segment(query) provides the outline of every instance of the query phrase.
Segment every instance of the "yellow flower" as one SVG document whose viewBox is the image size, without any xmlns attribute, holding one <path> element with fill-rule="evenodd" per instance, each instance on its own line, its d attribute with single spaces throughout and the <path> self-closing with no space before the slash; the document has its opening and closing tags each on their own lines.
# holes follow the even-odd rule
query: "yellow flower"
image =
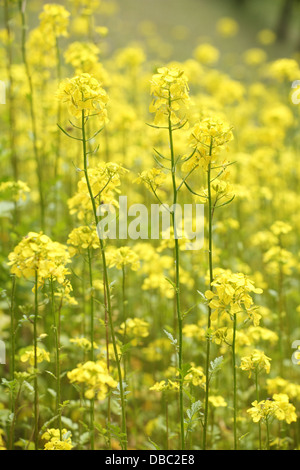
<svg viewBox="0 0 300 470">
<path fill-rule="evenodd" d="M 152 391 L 178 391 L 179 389 L 179 383 L 172 381 L 169 379 L 166 381 L 157 382 L 149 389 Z"/>
<path fill-rule="evenodd" d="M 272 31 L 268 29 L 263 29 L 265 30 L 262 30 L 258 33 L 257 38 L 260 44 L 264 45 L 265 46 L 273 44 L 276 40 L 276 34 Z"/>
<path fill-rule="evenodd" d="M 165 123 L 169 117 L 172 123 L 173 124 L 178 124 L 181 120 L 178 113 L 182 106 L 186 106 L 189 102 L 189 94 L 188 79 L 183 71 L 175 67 L 171 68 L 163 67 L 157 70 L 157 74 L 153 75 L 151 82 L 151 93 L 154 97 L 150 106 L 150 112 L 155 114 L 154 123 L 156 124 Z"/>
<path fill-rule="evenodd" d="M 85 393 L 85 397 L 90 400 L 94 399 L 96 397 L 100 401 L 105 399 L 110 387 L 114 389 L 117 385 L 117 383 L 109 373 L 108 371 L 106 362 L 103 360 L 94 361 L 89 361 L 83 364 L 79 364 L 76 368 L 66 374 L 71 383 L 84 384 L 86 385 L 87 389 Z"/>
<path fill-rule="evenodd" d="M 270 419 L 277 419 L 280 421 L 284 421 L 288 424 L 298 421 L 297 420 L 296 408 L 289 401 L 288 395 L 284 394 L 274 394 L 272 400 L 266 400 L 259 402 L 257 400 L 252 403 L 252 408 L 247 410 L 251 417 L 254 422 L 258 422 L 262 420 L 267 421 Z"/>
<path fill-rule="evenodd" d="M 246 311 L 250 319 L 252 319 L 254 326 L 258 326 L 261 316 L 257 311 L 250 293 L 261 294 L 263 289 L 255 288 L 254 282 L 242 273 L 233 273 L 229 270 L 220 269 L 215 271 L 214 279 L 212 286 L 216 289 L 216 293 L 210 290 L 205 292 L 205 297 L 209 300 L 209 305 L 213 310 L 212 320 L 218 318 L 219 313 L 220 315 L 228 314 L 232 316 L 240 314 L 242 311 Z"/>
<path fill-rule="evenodd" d="M 200 165 L 206 170 L 207 170 L 209 164 L 213 162 L 216 155 L 218 155 L 220 152 L 233 138 L 232 128 L 226 123 L 216 118 L 205 118 L 193 126 L 189 138 L 189 145 L 194 151 L 193 156 L 183 165 L 183 169 L 189 170 L 194 167 Z"/>
<path fill-rule="evenodd" d="M 124 324 L 124 322 L 120 325 L 119 332 L 121 335 L 126 334 L 126 336 L 133 337 L 134 339 L 138 337 L 143 338 L 145 338 L 149 336 L 149 323 L 141 319 L 137 318 L 128 318 Z"/>
<path fill-rule="evenodd" d="M 267 56 L 266 52 L 262 49 L 257 48 L 253 48 L 246 51 L 243 56 L 244 60 L 246 64 L 252 66 L 256 66 L 260 65 L 266 61 L 267 57 Z"/>
<path fill-rule="evenodd" d="M 167 176 L 161 169 L 153 168 L 152 169 L 146 170 L 142 172 L 139 176 L 134 182 L 139 183 L 137 184 L 143 183 L 150 189 L 155 191 L 166 181 L 167 177 Z"/>
<path fill-rule="evenodd" d="M 133 250 L 126 246 L 119 248 L 112 248 L 107 251 L 107 262 L 109 267 L 115 267 L 120 270 L 124 267 L 129 266 L 133 271 L 137 271 L 139 269 L 140 265 L 139 257 Z"/>
<path fill-rule="evenodd" d="M 215 47 L 210 44 L 201 44 L 195 49 L 194 54 L 196 60 L 205 65 L 211 65 L 216 63 L 219 59 L 219 55 L 220 55 L 219 51 Z"/>
<path fill-rule="evenodd" d="M 110 204 L 118 208 L 118 203 L 115 198 L 121 184 L 121 175 L 124 175 L 128 170 L 117 164 L 110 162 L 106 163 L 100 163 L 94 168 L 88 169 L 88 174 L 91 187 L 94 196 L 98 204 Z M 89 213 L 92 214 L 92 206 L 85 177 L 83 176 L 78 183 L 78 191 L 72 198 L 68 200 L 68 204 L 71 215 L 76 213 L 79 220 L 83 220 Z"/>
<path fill-rule="evenodd" d="M 90 351 L 91 349 L 91 342 L 86 338 L 82 337 L 80 338 L 74 338 L 70 339 L 70 343 L 72 343 L 74 344 L 85 351 Z M 93 346 L 94 344 L 94 349 L 97 349 L 98 347 L 96 343 L 94 341 Z"/>
<path fill-rule="evenodd" d="M 65 429 L 62 429 L 60 434 L 60 430 L 58 429 L 50 428 L 52 429 L 47 429 L 47 431 L 42 435 L 42 439 L 48 442 L 46 444 L 45 442 L 44 450 L 49 450 L 56 451 L 61 450 L 63 451 L 70 450 L 74 447 L 71 440 L 72 434 Z M 60 436 L 61 435 L 62 439 L 61 441 Z"/>
<path fill-rule="evenodd" d="M 11 266 L 11 273 L 20 278 L 22 275 L 25 279 L 32 277 L 37 273 L 39 285 L 43 283 L 45 279 L 57 280 L 60 285 L 66 283 L 66 277 L 69 273 L 65 266 L 71 261 L 67 247 L 57 242 L 53 242 L 49 237 L 42 232 L 38 233 L 34 232 L 29 232 L 15 248 L 13 252 L 9 254 L 9 261 L 8 265 Z"/>
<path fill-rule="evenodd" d="M 69 252 L 71 257 L 77 255 L 75 254 L 81 253 L 88 249 L 98 249 L 100 246 L 100 244 L 96 229 L 94 229 L 88 226 L 82 226 L 72 230 L 72 231 L 69 235 L 67 242 L 69 246 Z"/>
<path fill-rule="evenodd" d="M 264 369 L 268 375 L 270 373 L 271 363 L 271 358 L 267 357 L 264 353 L 264 352 L 256 349 L 248 356 L 244 356 L 241 360 L 241 364 L 240 368 L 245 371 L 249 371 L 249 378 L 251 377 L 252 371 L 256 371 L 258 373 L 262 372 Z"/>
<path fill-rule="evenodd" d="M 239 30 L 239 26 L 237 22 L 232 18 L 228 17 L 225 17 L 220 19 L 217 23 L 217 30 L 220 35 L 227 38 L 229 37 L 233 37 L 237 34 Z"/>
<path fill-rule="evenodd" d="M 1 183 L 0 186 L 0 197 L 3 198 L 9 198 L 16 202 L 20 200 L 26 200 L 26 193 L 27 193 L 31 192 L 27 184 L 19 180 L 19 181 L 15 182 L 11 181 Z"/>
<path fill-rule="evenodd" d="M 56 37 L 63 36 L 68 37 L 67 27 L 68 28 L 70 14 L 62 5 L 56 4 L 45 4 L 43 11 L 40 15 L 40 27 L 45 35 L 50 35 L 52 34 Z"/>
<path fill-rule="evenodd" d="M 214 406 L 212 407 L 218 408 L 227 407 L 227 403 L 223 397 L 221 396 L 216 396 L 210 395 L 209 398 L 209 402 Z"/>
<path fill-rule="evenodd" d="M 57 95 L 58 99 L 64 103 L 68 104 L 69 113 L 76 118 L 81 118 L 83 111 L 86 118 L 91 115 L 97 115 L 97 116 L 103 126 L 107 121 L 107 111 L 106 107 L 108 102 L 108 97 L 106 92 L 102 87 L 96 78 L 84 72 L 83 74 L 76 76 L 61 83 Z"/>
<path fill-rule="evenodd" d="M 29 362 L 29 364 L 33 366 L 34 364 L 35 356 L 35 352 L 34 347 L 30 347 L 32 348 L 28 348 L 25 352 L 21 354 L 20 358 L 21 362 L 26 363 L 24 362 Z M 49 352 L 45 351 L 45 350 L 38 347 L 37 348 L 37 363 L 41 363 L 45 361 L 50 363 L 50 356 Z"/>
<path fill-rule="evenodd" d="M 279 59 L 270 64 L 269 69 L 269 75 L 275 79 L 279 82 L 290 81 L 294 81 L 300 78 L 300 73 L 299 66 L 296 60 L 292 59 L 285 58 L 283 59 Z"/>
<path fill-rule="evenodd" d="M 65 57 L 66 63 L 70 63 L 74 68 L 76 74 L 87 73 L 91 74 L 95 68 L 98 61 L 98 57 L 100 53 L 98 46 L 93 43 L 85 43 L 77 41 L 69 45 L 69 46 L 64 55 Z"/>
</svg>

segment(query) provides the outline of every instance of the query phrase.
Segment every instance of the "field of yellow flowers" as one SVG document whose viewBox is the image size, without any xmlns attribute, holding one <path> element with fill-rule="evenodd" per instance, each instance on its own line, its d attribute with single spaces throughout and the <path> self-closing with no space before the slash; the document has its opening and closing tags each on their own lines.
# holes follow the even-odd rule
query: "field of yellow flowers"
<svg viewBox="0 0 300 470">
<path fill-rule="evenodd" d="M 172 40 L 181 40 L 189 33 L 184 26 L 175 26 L 170 43 L 160 38 L 153 23 L 145 20 L 138 25 L 142 42 L 111 49 L 107 21 L 113 22 L 117 4 L 109 0 L 72 0 L 48 3 L 31 0 L 1 0 L 0 61 L 1 90 L 0 183 L 0 450 L 294 450 L 300 447 L 299 407 L 300 399 L 300 290 L 299 277 L 300 185 L 299 92 L 300 68 L 297 56 L 269 58 L 269 49 L 277 38 L 271 29 L 260 30 L 251 47 L 235 55 L 227 52 L 240 33 L 239 23 L 231 17 L 219 17 L 214 30 L 227 51 L 225 55 L 208 37 L 190 50 L 188 59 L 180 60 L 170 53 Z M 177 206 L 204 207 L 203 240 L 193 247 L 185 225 L 178 237 Z M 170 225 L 152 236 L 151 223 L 141 215 L 155 205 L 168 210 Z M 128 210 L 126 222 L 115 237 L 102 236 L 104 208 L 110 207 L 116 218 L 107 217 L 107 224 L 121 226 L 121 198 L 125 197 Z"/>
</svg>

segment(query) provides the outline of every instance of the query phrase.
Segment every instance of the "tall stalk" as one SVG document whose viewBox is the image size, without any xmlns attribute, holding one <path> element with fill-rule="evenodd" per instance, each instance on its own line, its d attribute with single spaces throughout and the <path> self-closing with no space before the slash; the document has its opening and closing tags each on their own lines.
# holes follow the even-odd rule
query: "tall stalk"
<svg viewBox="0 0 300 470">
<path fill-rule="evenodd" d="M 37 349 L 37 330 L 38 308 L 38 270 L 36 270 L 35 275 L 34 298 L 34 335 L 33 333 L 34 339 L 34 430 L 35 450 L 38 450 L 38 419 L 39 421 L 38 412 L 38 372 Z"/>
<path fill-rule="evenodd" d="M 234 398 L 233 402 L 234 414 L 234 450 L 237 450 L 238 445 L 237 442 L 237 378 L 236 357 L 236 337 L 237 323 L 237 319 L 236 312 L 233 316 L 233 336 L 232 351 L 233 373 L 233 388 Z"/>
<path fill-rule="evenodd" d="M 43 232 L 45 228 L 45 203 L 43 187 L 43 180 L 42 163 L 40 158 L 38 146 L 37 141 L 37 127 L 35 111 L 34 92 L 32 77 L 29 65 L 27 56 L 26 41 L 26 33 L 27 29 L 26 18 L 26 0 L 19 0 L 19 8 L 21 16 L 22 32 L 22 38 L 21 42 L 22 56 L 29 88 L 29 93 L 28 97 L 29 101 L 31 122 L 32 129 L 34 158 L 35 158 L 38 184 L 38 188 L 40 200 L 40 224 Z"/>
<path fill-rule="evenodd" d="M 259 404 L 260 398 L 259 391 L 258 374 L 258 369 L 256 366 L 255 375 L 255 381 L 256 395 L 256 399 Z M 260 420 L 258 424 L 259 432 L 259 449 L 262 450 L 262 443 L 261 428 L 261 424 Z"/>
<path fill-rule="evenodd" d="M 16 127 L 15 120 L 15 107 L 13 89 L 13 79 L 12 70 L 13 60 L 12 41 L 12 37 L 10 25 L 9 6 L 9 0 L 4 0 L 4 16 L 5 26 L 7 34 L 7 43 L 6 48 L 7 58 L 6 65 L 7 71 L 7 75 L 9 83 L 7 91 L 8 104 L 9 120 L 9 132 L 11 159 L 11 165 L 13 177 L 15 181 L 18 181 L 19 175 L 18 158 L 16 150 L 15 137 L 15 131 Z"/>
<path fill-rule="evenodd" d="M 15 275 L 12 275 L 12 288 L 11 292 L 10 315 L 11 320 L 10 325 L 10 344 L 11 342 L 10 349 L 10 380 L 13 381 L 15 376 L 15 303 L 16 283 L 16 279 Z M 11 391 L 11 411 L 13 418 L 13 420 L 10 432 L 10 449 L 13 450 L 14 436 L 14 428 L 16 408 L 15 391 L 14 386 Z"/>
<path fill-rule="evenodd" d="M 207 336 L 206 359 L 206 377 L 205 400 L 204 418 L 203 433 L 203 450 L 206 450 L 207 446 L 207 433 L 208 423 L 209 415 L 208 417 L 209 403 L 209 378 L 210 356 L 211 341 L 209 332 L 211 327 L 211 318 L 212 310 L 210 306 L 208 306 L 207 331 Z M 213 249 L 212 232 L 213 210 L 212 204 L 211 183 L 211 163 L 209 163 L 207 173 L 208 201 L 208 253 L 209 275 L 209 290 L 212 290 L 213 276 Z M 212 141 L 211 143 L 209 155 L 211 157 L 212 149 Z"/>
<path fill-rule="evenodd" d="M 173 128 L 171 120 L 171 112 L 169 110 L 168 120 L 169 142 L 170 146 L 171 170 L 173 193 L 173 210 L 171 213 L 172 225 L 173 229 L 175 246 L 174 251 L 175 273 L 176 308 L 178 328 L 178 352 L 179 384 L 179 400 L 180 422 L 180 435 L 181 449 L 185 450 L 184 412 L 183 399 L 183 380 L 184 380 L 182 367 L 183 361 L 183 349 L 182 345 L 183 341 L 182 325 L 183 321 L 182 320 L 180 296 L 180 273 L 179 271 L 180 267 L 179 242 L 176 233 L 176 212 L 175 208 L 177 203 L 178 190 L 176 184 L 176 168 L 173 135 Z M 171 110 L 171 104 L 172 104 L 170 92 L 169 93 L 169 109 Z"/>
<path fill-rule="evenodd" d="M 94 359 L 94 302 L 93 281 L 92 260 L 91 256 L 91 252 L 88 247 L 88 259 L 89 271 L 90 293 L 90 338 L 91 346 L 90 355 L 90 359 L 93 363 Z M 95 436 L 94 421 L 94 415 L 95 401 L 93 397 L 90 404 L 90 426 L 91 446 L 91 450 L 94 450 L 94 440 Z"/>
<path fill-rule="evenodd" d="M 120 361 L 117 348 L 116 336 L 115 336 L 111 305 L 111 301 L 110 288 L 106 258 L 105 248 L 103 239 L 99 236 L 102 262 L 103 268 L 105 289 L 106 293 L 107 309 L 108 319 L 111 332 L 111 336 L 117 368 L 119 381 L 119 386 L 122 414 L 122 432 L 124 436 L 124 440 L 122 446 L 127 451 L 127 438 L 126 417 L 125 398 L 122 374 Z M 89 179 L 88 170 L 88 158 L 86 132 L 86 117 L 83 109 L 81 122 L 82 134 L 83 153 L 84 161 L 84 172 L 89 194 L 91 201 L 95 224 L 97 227 L 98 221 L 97 209 L 94 195 L 93 194 Z"/>
<path fill-rule="evenodd" d="M 59 320 L 57 319 L 57 315 L 55 306 L 54 293 L 54 282 L 51 275 L 50 283 L 51 287 L 51 306 L 52 314 L 55 336 L 55 349 L 56 371 L 56 415 L 58 415 L 58 424 L 60 432 L 60 438 L 62 441 L 62 424 L 60 408 L 61 398 L 61 381 L 60 377 L 61 373 L 60 360 L 60 331 Z"/>
</svg>

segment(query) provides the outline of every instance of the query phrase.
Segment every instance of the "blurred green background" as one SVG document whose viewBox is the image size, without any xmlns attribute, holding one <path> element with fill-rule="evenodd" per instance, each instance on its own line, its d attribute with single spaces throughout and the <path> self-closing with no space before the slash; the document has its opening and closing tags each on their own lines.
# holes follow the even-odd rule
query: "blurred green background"
<svg viewBox="0 0 300 470">
<path fill-rule="evenodd" d="M 97 26 L 109 26 L 108 48 L 107 53 L 111 53 L 116 49 L 125 46 L 129 43 L 144 43 L 147 29 L 149 37 L 151 26 L 155 34 L 163 52 L 167 44 L 166 53 L 166 59 L 173 59 L 182 60 L 190 58 L 195 47 L 201 42 L 211 42 L 218 48 L 233 52 L 239 52 L 251 47 L 259 47 L 257 40 L 257 34 L 260 30 L 268 28 L 274 31 L 278 38 L 277 42 L 268 48 L 269 59 L 296 53 L 300 48 L 300 0 L 103 0 L 101 11 L 96 19 Z M 235 37 L 224 40 L 216 31 L 216 22 L 222 17 L 232 17 L 240 24 L 239 34 Z M 29 0 L 36 13 L 40 12 L 43 3 L 59 3 L 69 8 L 71 2 L 67 0 L 42 1 L 34 0 Z M 38 18 L 31 17 L 32 26 L 38 25 Z"/>
</svg>

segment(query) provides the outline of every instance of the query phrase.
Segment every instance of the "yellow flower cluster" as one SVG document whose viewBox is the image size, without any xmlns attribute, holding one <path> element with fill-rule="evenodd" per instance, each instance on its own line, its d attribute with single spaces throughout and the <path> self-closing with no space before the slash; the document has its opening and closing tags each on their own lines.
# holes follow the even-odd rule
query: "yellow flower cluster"
<svg viewBox="0 0 300 470">
<path fill-rule="evenodd" d="M 151 168 L 153 169 L 146 170 L 139 174 L 139 177 L 134 181 L 139 184 L 143 183 L 150 189 L 155 191 L 166 181 L 167 177 L 167 176 L 161 169 L 155 168 Z"/>
<path fill-rule="evenodd" d="M 18 182 L 10 181 L 4 182 L 0 184 L 0 197 L 9 199 L 8 198 L 16 202 L 20 200 L 26 200 L 26 193 L 27 193 L 31 192 L 27 184 L 19 180 Z"/>
<path fill-rule="evenodd" d="M 70 44 L 64 56 L 67 64 L 71 64 L 74 68 L 77 75 L 79 75 L 83 73 L 87 73 L 91 74 L 95 71 L 95 67 L 98 61 L 98 57 L 100 52 L 98 46 L 91 42 L 85 43 L 77 41 L 71 44 Z"/>
<path fill-rule="evenodd" d="M 150 388 L 151 391 L 165 392 L 166 391 L 178 391 L 179 389 L 179 383 L 177 382 L 171 381 L 169 378 L 167 381 L 163 380 L 164 381 L 157 382 L 151 387 Z"/>
<path fill-rule="evenodd" d="M 72 343 L 79 347 L 80 348 L 85 351 L 90 351 L 91 349 L 91 343 L 87 338 L 81 337 L 79 338 L 72 338 L 70 339 L 70 343 Z M 98 347 L 96 343 L 94 341 L 93 346 L 94 344 L 94 349 L 97 349 Z"/>
<path fill-rule="evenodd" d="M 229 17 L 225 17 L 220 19 L 217 23 L 217 29 L 218 33 L 224 37 L 228 38 L 229 37 L 233 37 L 237 34 L 239 30 L 239 26 L 237 22 L 233 18 Z"/>
<path fill-rule="evenodd" d="M 181 120 L 178 113 L 182 105 L 188 105 L 189 99 L 189 91 L 188 80 L 184 72 L 177 68 L 170 68 L 164 67 L 158 69 L 156 74 L 152 77 L 151 84 L 151 93 L 153 97 L 150 107 L 150 112 L 155 114 L 154 123 L 156 124 L 166 123 L 170 117 L 172 124 L 177 124 Z"/>
<path fill-rule="evenodd" d="M 281 377 L 274 377 L 276 378 L 267 379 L 267 391 L 269 395 L 271 395 L 277 393 L 282 393 L 288 395 L 291 399 L 295 399 L 300 400 L 300 385 L 298 384 L 293 383 Z"/>
<path fill-rule="evenodd" d="M 209 305 L 213 311 L 212 319 L 216 319 L 220 315 L 229 314 L 230 316 L 239 315 L 244 309 L 253 322 L 254 326 L 258 326 L 260 321 L 261 315 L 258 313 L 253 300 L 250 294 L 252 293 L 259 294 L 263 293 L 262 289 L 255 288 L 254 282 L 250 280 L 247 276 L 242 273 L 233 273 L 229 270 L 221 269 L 217 271 L 212 284 L 216 291 L 216 292 L 209 290 L 205 292 L 205 296 L 209 301 Z"/>
<path fill-rule="evenodd" d="M 271 373 L 270 372 L 271 366 L 271 358 L 267 357 L 262 350 L 255 349 L 249 356 L 245 356 L 241 358 L 241 363 L 240 368 L 245 371 L 249 371 L 249 379 L 251 376 L 253 370 L 257 373 L 261 373 L 264 369 L 267 374 Z"/>
<path fill-rule="evenodd" d="M 120 334 L 124 335 L 126 331 L 126 335 L 133 338 L 145 338 L 149 336 L 149 324 L 147 321 L 137 318 L 128 318 L 124 324 L 124 322 L 120 325 L 119 332 Z"/>
<path fill-rule="evenodd" d="M 133 271 L 137 271 L 140 267 L 140 263 L 139 258 L 135 251 L 133 251 L 129 246 L 125 246 L 120 248 L 112 248 L 107 251 L 107 262 L 110 267 L 115 267 L 120 270 L 125 266 L 129 266 Z"/>
<path fill-rule="evenodd" d="M 219 56 L 220 56 L 219 50 L 210 44 L 201 44 L 195 49 L 194 54 L 196 60 L 205 65 L 211 65 L 215 63 L 219 60 Z"/>
<path fill-rule="evenodd" d="M 80 227 L 73 229 L 71 233 L 69 234 L 67 243 L 69 246 L 69 252 L 71 257 L 75 256 L 75 255 L 83 253 L 86 249 L 99 249 L 100 245 L 99 239 L 96 230 L 89 226 L 80 226 Z"/>
<path fill-rule="evenodd" d="M 61 5 L 57 4 L 45 4 L 43 11 L 40 15 L 40 28 L 43 33 L 48 36 L 54 35 L 56 37 L 62 36 L 67 37 L 68 33 L 67 29 L 68 29 L 70 13 Z"/>
<path fill-rule="evenodd" d="M 189 145 L 194 151 L 193 156 L 185 162 L 183 168 L 189 170 L 194 167 L 201 165 L 205 171 L 207 169 L 209 164 L 214 163 L 214 157 L 220 154 L 220 152 L 233 138 L 232 128 L 228 124 L 217 118 L 205 118 L 194 125 L 189 136 Z"/>
<path fill-rule="evenodd" d="M 70 0 L 76 9 L 82 9 L 82 14 L 85 15 L 90 15 L 94 13 L 99 8 L 101 1 L 99 0 Z"/>
<path fill-rule="evenodd" d="M 48 441 L 45 443 L 44 450 L 60 451 L 65 451 L 72 450 L 73 446 L 71 438 L 72 434 L 65 429 L 59 430 L 60 429 L 51 428 L 46 431 L 42 436 L 42 440 Z M 60 435 L 62 437 L 61 441 Z"/>
<path fill-rule="evenodd" d="M 262 421 L 268 422 L 271 419 L 276 419 L 280 421 L 284 421 L 288 424 L 298 421 L 297 420 L 296 408 L 289 401 L 288 395 L 284 394 L 274 394 L 272 400 L 265 400 L 258 402 L 257 400 L 252 403 L 252 408 L 248 409 L 247 411 L 255 423 Z"/>
<path fill-rule="evenodd" d="M 209 403 L 211 403 L 214 408 L 224 408 L 228 406 L 226 401 L 225 400 L 222 396 L 216 396 L 212 395 L 210 396 L 209 397 Z"/>
<path fill-rule="evenodd" d="M 117 383 L 109 373 L 107 369 L 106 361 L 101 360 L 96 361 L 89 361 L 83 364 L 79 364 L 76 368 L 69 372 L 68 372 L 67 376 L 71 383 L 84 384 L 87 388 L 85 393 L 85 397 L 90 400 L 94 399 L 96 396 L 99 401 L 104 400 L 109 390 L 109 387 L 113 388 L 117 387 Z"/>
<path fill-rule="evenodd" d="M 68 110 L 71 115 L 76 118 L 81 118 L 83 112 L 85 117 L 97 115 L 101 125 L 103 125 L 108 121 L 106 108 L 108 101 L 108 97 L 106 92 L 102 87 L 96 78 L 87 73 L 83 73 L 61 83 L 57 95 L 58 99 L 62 102 L 68 104 Z"/>
<path fill-rule="evenodd" d="M 300 71 L 299 66 L 296 60 L 292 59 L 285 58 L 283 59 L 279 59 L 270 64 L 269 69 L 269 75 L 273 78 L 280 82 L 289 81 L 293 81 L 300 78 Z"/>
<path fill-rule="evenodd" d="M 29 362 L 29 364 L 33 366 L 34 364 L 35 356 L 35 352 L 34 347 L 30 347 L 23 352 L 20 357 L 21 362 L 26 363 L 24 362 Z M 41 348 L 37 347 L 36 354 L 37 352 L 37 363 L 41 363 L 45 361 L 50 363 L 50 353 L 45 350 Z"/>
<path fill-rule="evenodd" d="M 49 237 L 42 232 L 38 233 L 30 232 L 22 240 L 9 255 L 9 261 L 8 265 L 11 266 L 11 273 L 20 278 L 22 275 L 25 279 L 38 275 L 39 284 L 46 279 L 51 278 L 61 284 L 65 283 L 66 277 L 69 273 L 66 267 L 67 264 L 71 262 L 70 255 L 66 246 L 57 242 L 53 242 Z"/>
<path fill-rule="evenodd" d="M 94 169 L 88 169 L 88 174 L 91 187 L 94 197 L 99 204 L 110 204 L 118 208 L 118 203 L 115 198 L 121 184 L 121 176 L 125 174 L 127 170 L 121 166 L 112 162 L 104 163 L 100 162 Z M 88 190 L 85 176 L 78 182 L 78 189 L 76 194 L 68 200 L 68 204 L 71 215 L 76 213 L 79 220 L 83 220 L 86 216 L 92 212 L 92 206 Z"/>
</svg>

